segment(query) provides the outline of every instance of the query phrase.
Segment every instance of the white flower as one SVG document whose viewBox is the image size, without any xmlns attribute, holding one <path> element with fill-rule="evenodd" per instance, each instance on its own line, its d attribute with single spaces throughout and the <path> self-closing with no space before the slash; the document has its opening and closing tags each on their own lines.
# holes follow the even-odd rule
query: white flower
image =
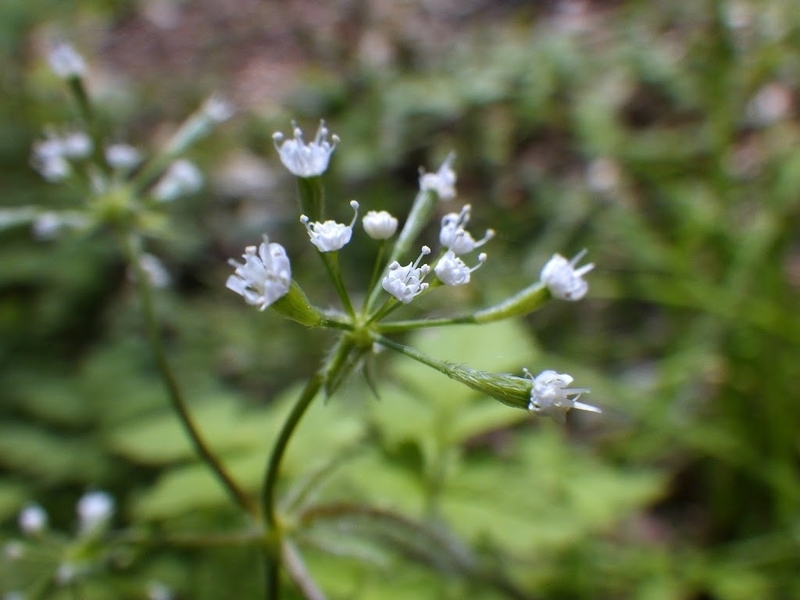
<svg viewBox="0 0 800 600">
<path fill-rule="evenodd" d="M 382 288 L 404 304 L 410 303 L 412 299 L 429 287 L 428 283 L 422 283 L 425 277 L 430 271 L 430 265 L 418 266 L 423 257 L 431 253 L 430 247 L 423 246 L 420 254 L 416 261 L 405 266 L 401 266 L 397 261 L 392 262 L 388 267 L 386 276 L 382 280 Z"/>
<path fill-rule="evenodd" d="M 230 119 L 234 114 L 234 109 L 232 104 L 224 98 L 217 94 L 212 94 L 204 103 L 201 109 L 208 118 L 216 123 L 221 123 Z"/>
<path fill-rule="evenodd" d="M 320 175 L 327 170 L 330 157 L 339 141 L 338 135 L 331 135 L 332 143 L 328 141 L 329 130 L 325 126 L 324 121 L 320 121 L 320 125 L 314 140 L 306 145 L 301 129 L 292 120 L 293 138 L 284 140 L 285 136 L 280 131 L 273 134 L 273 140 L 282 162 L 290 172 L 299 177 L 307 178 Z"/>
<path fill-rule="evenodd" d="M 255 245 L 247 247 L 243 256 L 245 263 L 240 264 L 233 260 L 228 261 L 230 265 L 236 268 L 235 273 L 229 277 L 226 283 L 227 288 L 242 296 L 247 304 L 258 306 L 262 311 L 282 297 L 289 291 L 291 284 L 291 266 L 285 250 L 280 244 L 270 243 L 268 238 L 265 234 L 257 252 Z"/>
<path fill-rule="evenodd" d="M 451 165 L 455 157 L 455 153 L 450 153 L 436 173 L 425 173 L 421 168 L 420 181 L 420 190 L 436 192 L 440 200 L 449 200 L 456 196 L 455 186 L 456 180 L 456 173 L 452 170 Z"/>
<path fill-rule="evenodd" d="M 202 187 L 203 181 L 203 177 L 202 173 L 194 163 L 185 159 L 181 159 L 172 163 L 168 168 L 163 176 L 156 184 L 153 189 L 153 197 L 157 200 L 163 202 L 168 202 L 180 197 L 196 192 Z"/>
<path fill-rule="evenodd" d="M 92 141 L 86 133 L 78 131 L 59 135 L 51 130 L 47 134 L 46 139 L 34 143 L 32 163 L 34 167 L 47 181 L 54 182 L 60 181 L 68 177 L 72 169 L 67 159 L 81 159 L 87 157 L 92 151 Z"/>
<path fill-rule="evenodd" d="M 175 597 L 169 587 L 158 581 L 149 581 L 146 585 L 146 592 L 148 600 L 171 600 Z"/>
<path fill-rule="evenodd" d="M 129 170 L 137 166 L 141 161 L 142 157 L 140 152 L 134 147 L 127 144 L 120 143 L 107 146 L 105 150 L 105 159 L 112 168 L 122 170 Z"/>
<path fill-rule="evenodd" d="M 318 222 L 309 223 L 309 218 L 305 215 L 301 215 L 300 220 L 305 226 L 308 232 L 311 242 L 317 247 L 320 252 L 327 252 L 336 251 L 342 248 L 350 241 L 352 234 L 352 229 L 357 219 L 359 204 L 354 200 L 349 203 L 355 212 L 354 217 L 349 225 L 338 223 L 332 220 L 328 220 L 322 223 Z"/>
<path fill-rule="evenodd" d="M 464 229 L 469 221 L 471 216 L 471 205 L 466 204 L 459 213 L 449 213 L 442 218 L 439 240 L 441 245 L 453 251 L 455 255 L 460 255 L 468 253 L 483 245 L 494 237 L 495 233 L 492 229 L 488 229 L 482 239 L 477 241 Z"/>
<path fill-rule="evenodd" d="M 62 586 L 66 585 L 75 580 L 79 573 L 79 569 L 74 565 L 68 562 L 59 564 L 55 574 L 55 579 L 58 584 Z"/>
<path fill-rule="evenodd" d="M 523 369 L 524 375 L 532 381 L 532 386 L 528 410 L 542 416 L 548 416 L 561 423 L 565 421 L 567 412 L 571 409 L 576 409 L 599 413 L 602 412 L 599 408 L 577 401 L 581 394 L 590 392 L 588 388 L 568 388 L 574 378 L 567 374 L 560 374 L 552 370 L 545 370 L 534 378 L 528 369 Z"/>
<path fill-rule="evenodd" d="M 45 180 L 52 183 L 62 181 L 68 177 L 72 171 L 70 164 L 63 156 L 59 155 L 51 156 L 43 159 L 38 155 L 36 147 L 34 149 L 34 158 L 32 162 L 34 167 Z"/>
<path fill-rule="evenodd" d="M 366 232 L 372 239 L 379 240 L 385 240 L 391 238 L 397 230 L 398 222 L 396 218 L 386 211 L 369 211 L 362 220 L 362 224 Z"/>
<path fill-rule="evenodd" d="M 49 52 L 48 59 L 51 68 L 56 75 L 62 79 L 68 79 L 83 76 L 86 70 L 86 63 L 82 56 L 70 45 L 66 43 L 59 43 Z"/>
<path fill-rule="evenodd" d="M 470 282 L 470 274 L 479 268 L 486 261 L 487 257 L 486 253 L 481 253 L 478 257 L 478 264 L 470 269 L 452 250 L 448 250 L 440 259 L 437 263 L 434 269 L 436 275 L 443 284 L 454 286 L 464 285 Z"/>
<path fill-rule="evenodd" d="M 171 284 L 171 278 L 169 273 L 160 259 L 154 255 L 149 253 L 143 253 L 139 262 L 141 268 L 151 285 L 156 288 L 164 288 Z"/>
<path fill-rule="evenodd" d="M 577 301 L 584 297 L 588 290 L 588 284 L 582 277 L 594 268 L 593 262 L 576 269 L 575 266 L 586 253 L 585 249 L 569 261 L 558 253 L 554 255 L 543 268 L 540 275 L 540 281 L 547 286 L 554 297 L 564 300 Z"/>
<path fill-rule="evenodd" d="M 47 528 L 48 520 L 47 512 L 39 505 L 35 504 L 29 504 L 22 509 L 18 517 L 18 524 L 21 531 L 27 535 L 37 535 L 41 533 Z"/>
<path fill-rule="evenodd" d="M 79 531 L 82 533 L 88 533 L 99 530 L 108 524 L 115 510 L 115 503 L 113 497 L 105 491 L 95 491 L 93 492 L 88 492 L 79 499 L 77 506 L 77 511 L 79 519 Z"/>
<path fill-rule="evenodd" d="M 92 150 L 93 146 L 91 139 L 85 132 L 77 131 L 73 131 L 64 134 L 60 141 L 62 146 L 62 155 L 68 158 L 79 159 L 88 157 Z"/>
</svg>

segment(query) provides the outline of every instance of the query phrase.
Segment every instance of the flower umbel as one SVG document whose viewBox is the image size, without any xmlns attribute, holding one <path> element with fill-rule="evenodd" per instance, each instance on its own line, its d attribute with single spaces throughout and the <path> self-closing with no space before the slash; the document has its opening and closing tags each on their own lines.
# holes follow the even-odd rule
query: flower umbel
<svg viewBox="0 0 800 600">
<path fill-rule="evenodd" d="M 328 252 L 337 251 L 346 245 L 351 240 L 352 234 L 352 229 L 357 219 L 359 204 L 354 200 L 350 202 L 350 206 L 354 209 L 355 213 L 353 218 L 349 225 L 346 225 L 330 220 L 321 223 L 317 222 L 310 223 L 309 218 L 305 215 L 301 215 L 300 220 L 305 226 L 308 232 L 311 242 L 317 247 L 320 252 Z"/>
<path fill-rule="evenodd" d="M 582 277 L 594 268 L 593 262 L 576 269 L 575 266 L 586 253 L 585 249 L 569 261 L 559 254 L 555 254 L 542 269 L 540 276 L 540 281 L 547 286 L 553 296 L 562 300 L 575 301 L 582 299 L 588 291 L 588 284 Z"/>
<path fill-rule="evenodd" d="M 402 303 L 407 304 L 430 286 L 426 283 L 422 283 L 424 279 L 431 270 L 429 265 L 418 266 L 423 257 L 431 253 L 430 247 L 423 246 L 420 254 L 414 263 L 402 266 L 396 261 L 392 262 L 388 267 L 386 276 L 382 280 L 382 288 Z"/>
<path fill-rule="evenodd" d="M 455 153 L 450 153 L 436 173 L 426 173 L 421 170 L 420 179 L 420 191 L 432 191 L 436 192 L 440 200 L 450 200 L 456 196 L 455 186 L 456 180 L 456 173 L 452 170 L 451 165 L 455 157 Z"/>
<path fill-rule="evenodd" d="M 478 257 L 478 264 L 470 269 L 452 250 L 448 250 L 439 260 L 434 269 L 435 273 L 441 282 L 446 285 L 455 286 L 464 285 L 469 283 L 471 273 L 481 267 L 487 258 L 486 253 L 481 253 Z"/>
<path fill-rule="evenodd" d="M 286 139 L 283 133 L 279 132 L 273 133 L 273 140 L 282 162 L 290 172 L 299 177 L 307 178 L 320 175 L 327 170 L 330 157 L 339 141 L 338 135 L 331 135 L 332 143 L 328 141 L 329 131 L 326 127 L 324 121 L 321 121 L 314 141 L 306 144 L 303 138 L 302 130 L 292 121 L 293 139 Z"/>
<path fill-rule="evenodd" d="M 566 418 L 566 414 L 571 408 L 600 413 L 600 409 L 594 406 L 578 402 L 579 395 L 590 392 L 588 388 L 568 388 L 574 378 L 567 374 L 560 374 L 552 370 L 545 370 L 534 378 L 528 369 L 523 369 L 525 377 L 531 380 L 532 386 L 528 410 L 542 416 L 549 416 L 559 423 L 563 423 Z"/>
<path fill-rule="evenodd" d="M 442 218 L 440 234 L 440 243 L 457 255 L 466 254 L 473 251 L 487 242 L 494 237 L 495 233 L 492 229 L 488 229 L 482 239 L 477 241 L 464 229 L 469 221 L 471 214 L 471 205 L 466 204 L 459 213 L 449 213 Z"/>
<path fill-rule="evenodd" d="M 246 247 L 243 257 L 246 263 L 240 264 L 230 259 L 229 264 L 235 267 L 235 273 L 229 277 L 226 283 L 227 288 L 242 296 L 247 304 L 258 306 L 262 311 L 289 292 L 291 284 L 291 266 L 285 250 L 280 244 L 270 243 L 268 237 L 264 234 L 262 244 L 257 248 L 253 246 Z"/>
</svg>

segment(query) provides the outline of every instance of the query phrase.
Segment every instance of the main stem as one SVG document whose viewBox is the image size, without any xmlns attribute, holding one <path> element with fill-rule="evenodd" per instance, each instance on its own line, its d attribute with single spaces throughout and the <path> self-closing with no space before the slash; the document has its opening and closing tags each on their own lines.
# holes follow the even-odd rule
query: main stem
<svg viewBox="0 0 800 600">
<path fill-rule="evenodd" d="M 299 423 L 319 391 L 326 382 L 336 378 L 348 363 L 348 357 L 355 344 L 349 335 L 342 335 L 324 365 L 310 378 L 285 421 L 274 445 L 266 469 L 261 497 L 262 512 L 266 528 L 265 535 L 265 599 L 270 600 L 280 599 L 279 575 L 283 542 L 276 507 L 275 491 L 281 463 L 291 438 Z"/>
<path fill-rule="evenodd" d="M 152 290 L 147 274 L 141 267 L 141 253 L 138 239 L 133 235 L 128 235 L 122 240 L 128 261 L 134 270 L 139 290 L 148 337 L 158 370 L 167 390 L 169 400 L 193 446 L 196 453 L 212 471 L 235 502 L 255 519 L 258 515 L 258 507 L 230 475 L 202 438 L 198 428 L 192 417 L 167 357 L 159 332 L 159 326 L 155 311 Z"/>
<path fill-rule="evenodd" d="M 323 384 L 326 374 L 321 370 L 310 378 L 284 424 L 272 450 L 265 474 L 261 497 L 261 503 L 266 530 L 265 535 L 266 546 L 265 551 L 265 596 L 267 600 L 277 600 L 280 596 L 279 580 L 281 537 L 276 510 L 275 489 L 281 463 L 289 442 L 297 426 Z"/>
</svg>

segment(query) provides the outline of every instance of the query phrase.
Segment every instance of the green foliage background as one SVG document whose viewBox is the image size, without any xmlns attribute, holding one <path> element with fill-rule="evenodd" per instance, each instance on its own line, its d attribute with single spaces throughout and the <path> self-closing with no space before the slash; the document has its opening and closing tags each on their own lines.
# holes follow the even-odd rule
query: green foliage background
<svg viewBox="0 0 800 600">
<path fill-rule="evenodd" d="M 266 230 L 290 252 L 296 277 L 319 304 L 334 303 L 295 216 L 293 183 L 279 169 L 269 136 L 295 118 L 308 127 L 323 116 L 342 140 L 327 176 L 330 206 L 357 197 L 363 208 L 405 213 L 415 191 L 419 164 L 432 170 L 450 149 L 456 149 L 460 202 L 472 202 L 474 228 L 496 228 L 487 263 L 467 289 L 438 294 L 408 311 L 446 313 L 498 300 L 530 282 L 553 251 L 570 255 L 586 246 L 595 264 L 589 297 L 580 304 L 552 304 L 523 321 L 491 327 L 447 329 L 408 340 L 436 357 L 488 371 L 557 368 L 593 390 L 590 401 L 605 407 L 602 419 L 572 415 L 566 429 L 502 406 L 400 356 L 378 355 L 379 401 L 357 380 L 325 403 L 320 398 L 293 441 L 283 475 L 286 501 L 296 509 L 311 570 L 331 598 L 502 598 L 471 565 L 495 565 L 534 598 L 742 599 L 800 597 L 799 395 L 793 383 L 800 361 L 800 14 L 790 1 L 580 3 L 473 2 L 466 6 L 335 2 L 305 14 L 300 3 L 175 4 L 180 24 L 165 33 L 145 18 L 149 4 L 76 0 L 58 3 L 7 1 L 0 8 L 0 204 L 60 206 L 81 200 L 63 188 L 46 184 L 29 167 L 30 146 L 47 124 L 73 120 L 72 106 L 43 61 L 44 40 L 63 34 L 88 57 L 108 134 L 150 148 L 209 91 L 219 88 L 244 107 L 237 118 L 197 149 L 194 157 L 211 176 L 204 193 L 179 204 L 170 234 L 148 249 L 163 259 L 174 279 L 158 300 L 172 359 L 206 436 L 235 474 L 255 493 L 271 442 L 299 382 L 319 362 L 324 336 L 250 309 L 224 289 L 227 261 Z M 150 533 L 217 532 L 240 524 L 223 492 L 196 461 L 169 408 L 145 344 L 134 290 L 115 247 L 101 236 L 37 243 L 25 227 L 0 222 L 0 513 L 6 540 L 15 537 L 15 513 L 31 499 L 48 508 L 54 528 L 71 529 L 76 498 L 87 488 L 109 489 L 120 502 L 117 526 Z M 85 590 L 85 598 L 143 598 L 143 582 L 162 579 L 186 598 L 258 598 L 260 581 L 255 549 L 152 545 L 119 559 L 124 573 L 95 577 Z M 363 503 L 433 525 L 440 533 L 434 540 L 351 509 Z M 369 278 L 371 247 L 358 236 L 341 257 L 354 288 Z M 13 589 L 44 564 L 0 566 L 0 592 Z M 334 515 L 314 509 L 322 504 L 340 507 Z"/>
</svg>

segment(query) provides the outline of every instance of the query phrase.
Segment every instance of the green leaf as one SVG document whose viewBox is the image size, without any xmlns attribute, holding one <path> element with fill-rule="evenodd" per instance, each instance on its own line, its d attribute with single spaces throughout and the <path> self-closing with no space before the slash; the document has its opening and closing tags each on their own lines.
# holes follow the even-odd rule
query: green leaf
<svg viewBox="0 0 800 600">
<path fill-rule="evenodd" d="M 0 522 L 4 521 L 11 516 L 14 515 L 25 502 L 31 499 L 30 492 L 26 486 L 17 483 L 0 480 Z"/>
<path fill-rule="evenodd" d="M 221 401 L 219 406 L 209 405 L 197 413 L 197 419 L 215 453 L 220 456 L 236 481 L 246 489 L 255 493 L 261 486 L 269 455 L 280 428 L 294 403 L 300 388 L 294 387 L 283 393 L 271 406 L 254 410 L 238 410 L 232 401 Z M 364 426 L 356 411 L 349 398 L 324 402 L 319 396 L 309 409 L 292 439 L 282 463 L 282 476 L 291 478 L 311 469 L 355 443 L 363 436 Z M 136 517 L 142 519 L 165 519 L 197 509 L 224 506 L 228 501 L 226 493 L 204 465 L 194 462 L 169 469 L 147 492 L 139 497 L 132 508 Z M 136 435 L 123 434 L 116 441 L 133 456 L 165 462 L 188 458 L 191 454 L 181 432 L 159 420 L 136 432 L 144 437 L 136 441 Z M 147 443 L 157 444 L 158 448 L 148 452 Z M 159 442 L 159 435 L 170 436 L 171 440 Z"/>
<path fill-rule="evenodd" d="M 74 438 L 67 437 L 63 434 L 51 434 L 44 430 L 32 426 L 17 424 L 0 425 L 0 464 L 15 471 L 31 475 L 49 483 L 76 482 L 84 483 L 99 481 L 109 472 L 110 465 L 102 450 L 92 439 Z"/>
<path fill-rule="evenodd" d="M 663 478 L 653 472 L 617 469 L 583 453 L 552 430 L 545 429 L 521 439 L 513 461 L 475 460 L 464 463 L 461 470 L 451 480 L 442 499 L 442 512 L 455 529 L 472 541 L 488 540 L 510 551 L 522 554 L 538 549 L 557 547 L 572 543 L 593 531 L 609 526 L 638 506 L 642 506 L 656 498 L 663 488 Z"/>
</svg>

